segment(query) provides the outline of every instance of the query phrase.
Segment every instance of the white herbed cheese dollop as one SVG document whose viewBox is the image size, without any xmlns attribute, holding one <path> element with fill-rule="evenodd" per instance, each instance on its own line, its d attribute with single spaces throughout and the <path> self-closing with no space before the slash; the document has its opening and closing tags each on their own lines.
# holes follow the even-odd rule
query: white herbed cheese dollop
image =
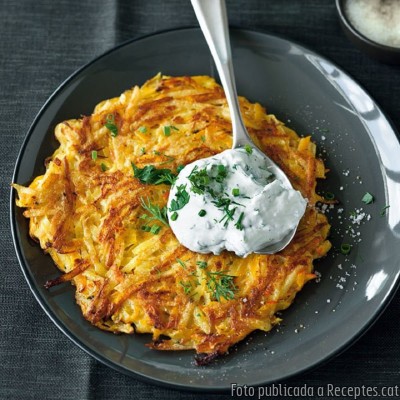
<svg viewBox="0 0 400 400">
<path fill-rule="evenodd" d="M 224 250 L 233 251 L 239 256 L 244 257 L 284 238 L 292 229 L 296 228 L 305 211 L 307 202 L 298 191 L 286 187 L 269 172 L 263 157 L 257 149 L 245 148 L 227 150 L 215 156 L 198 160 L 184 167 L 171 189 L 167 206 L 170 226 L 180 243 L 194 252 L 219 254 Z"/>
</svg>

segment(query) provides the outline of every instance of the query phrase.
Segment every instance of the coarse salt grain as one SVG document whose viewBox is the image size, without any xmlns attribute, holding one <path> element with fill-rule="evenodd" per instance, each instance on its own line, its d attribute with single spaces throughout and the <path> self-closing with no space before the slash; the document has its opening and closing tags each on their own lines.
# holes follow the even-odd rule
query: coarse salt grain
<svg viewBox="0 0 400 400">
<path fill-rule="evenodd" d="M 373 41 L 388 46 L 400 48 L 400 2 L 397 0 L 347 0 L 345 8 L 345 12 L 352 25 L 362 34 Z"/>
</svg>

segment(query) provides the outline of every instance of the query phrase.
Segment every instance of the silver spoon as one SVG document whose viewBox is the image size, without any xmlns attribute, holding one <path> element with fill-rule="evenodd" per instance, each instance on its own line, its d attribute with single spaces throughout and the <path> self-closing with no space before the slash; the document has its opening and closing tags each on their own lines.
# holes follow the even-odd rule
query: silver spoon
<svg viewBox="0 0 400 400">
<path fill-rule="evenodd" d="M 229 37 L 229 31 L 225 0 L 191 0 L 192 5 L 198 21 L 216 65 L 227 100 L 230 112 L 232 122 L 233 138 L 233 149 L 248 145 L 256 147 L 248 133 L 242 119 L 238 100 L 235 82 Z M 287 246 L 294 237 L 297 226 L 278 242 L 267 246 L 255 252 L 262 254 L 272 254 L 281 250 Z M 270 172 L 286 187 L 291 189 L 292 186 L 287 176 L 270 158 L 260 151 L 263 156 Z"/>
</svg>

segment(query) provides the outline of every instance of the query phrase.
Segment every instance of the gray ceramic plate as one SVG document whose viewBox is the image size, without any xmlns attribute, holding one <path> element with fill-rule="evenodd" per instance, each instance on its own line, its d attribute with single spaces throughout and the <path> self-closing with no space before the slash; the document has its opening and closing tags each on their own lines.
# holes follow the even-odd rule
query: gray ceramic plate
<svg viewBox="0 0 400 400">
<path fill-rule="evenodd" d="M 229 355 L 204 368 L 194 367 L 192 352 L 156 352 L 143 346 L 150 340 L 149 336 L 113 335 L 94 328 L 82 318 L 74 299 L 74 289 L 68 284 L 46 291 L 43 286 L 45 281 L 60 275 L 53 263 L 28 236 L 28 224 L 14 204 L 14 192 L 11 196 L 11 218 L 16 250 L 24 274 L 36 298 L 54 323 L 75 343 L 97 359 L 118 370 L 152 382 L 186 389 L 219 391 L 230 389 L 231 383 L 259 385 L 283 379 L 313 367 L 345 348 L 375 320 L 394 293 L 399 277 L 400 211 L 395 205 L 400 204 L 400 147 L 393 128 L 377 105 L 359 85 L 338 67 L 308 49 L 277 37 L 249 31 L 233 30 L 231 36 L 238 92 L 253 101 L 258 101 L 301 134 L 312 134 L 330 171 L 327 181 L 320 184 L 320 191 L 334 192 L 341 205 L 327 211 L 333 225 L 331 238 L 334 248 L 327 257 L 316 264 L 316 268 L 322 275 L 319 283 L 310 282 L 297 297 L 294 304 L 283 313 L 283 325 L 269 333 L 255 333 L 231 351 Z M 26 184 L 35 176 L 44 172 L 43 162 L 57 147 L 52 131 L 57 122 L 89 113 L 100 100 L 117 95 L 134 84 L 140 84 L 160 71 L 170 75 L 216 74 L 202 34 L 198 29 L 184 29 L 156 34 L 123 44 L 97 59 L 74 74 L 58 89 L 45 105 L 34 122 L 23 145 L 16 165 L 14 182 Z M 353 245 L 351 253 L 346 257 L 336 251 L 345 242 Z M 359 225 L 351 221 L 351 212 L 367 213 Z M 361 200 L 366 191 L 376 198 L 372 204 L 366 205 Z M 344 232 L 350 224 L 355 233 Z M 388 208 L 380 215 L 383 207 L 390 204 Z"/>
</svg>

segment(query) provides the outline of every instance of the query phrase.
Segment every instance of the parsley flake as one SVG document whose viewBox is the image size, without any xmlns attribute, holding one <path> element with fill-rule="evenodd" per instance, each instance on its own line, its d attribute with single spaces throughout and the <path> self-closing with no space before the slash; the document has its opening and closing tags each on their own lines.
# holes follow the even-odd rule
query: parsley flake
<svg viewBox="0 0 400 400">
<path fill-rule="evenodd" d="M 178 258 L 176 260 L 185 270 L 186 268 L 186 263 L 182 260 Z"/>
<path fill-rule="evenodd" d="M 226 300 L 230 300 L 234 299 L 235 293 L 238 289 L 234 282 L 234 276 L 226 274 L 223 272 L 211 272 L 207 271 L 207 287 L 211 293 L 214 300 L 220 302 L 222 297 Z"/>
<path fill-rule="evenodd" d="M 175 197 L 171 202 L 169 210 L 172 212 L 177 211 L 181 209 L 187 204 L 188 204 L 190 197 L 189 193 L 186 190 L 186 185 L 181 185 L 177 186 L 177 192 L 175 193 Z"/>
<path fill-rule="evenodd" d="M 176 221 L 178 217 L 178 213 L 176 211 L 174 212 L 173 213 L 170 218 L 172 221 Z"/>
<path fill-rule="evenodd" d="M 184 291 L 184 292 L 186 295 L 190 294 L 191 290 L 192 290 L 192 286 L 190 281 L 185 282 L 181 280 L 180 282 L 179 280 L 179 284 L 183 287 Z"/>
<path fill-rule="evenodd" d="M 161 228 L 159 225 L 155 224 L 151 226 L 150 232 L 154 234 L 158 234 L 160 232 Z"/>
<path fill-rule="evenodd" d="M 374 196 L 368 192 L 366 192 L 361 201 L 366 204 L 370 204 L 373 203 L 374 199 Z"/>
<path fill-rule="evenodd" d="M 197 194 L 204 194 L 206 188 L 210 183 L 210 178 L 207 172 L 206 168 L 199 170 L 197 165 L 196 165 L 188 177 L 188 179 L 191 183 L 191 191 Z"/>
<path fill-rule="evenodd" d="M 217 175 L 215 178 L 216 181 L 220 183 L 224 182 L 223 181 L 227 176 L 227 168 L 223 165 L 221 164 L 217 166 Z"/>
<path fill-rule="evenodd" d="M 200 269 L 204 269 L 207 268 L 207 262 L 205 261 L 198 261 L 197 260 L 196 265 L 198 265 Z"/>
<path fill-rule="evenodd" d="M 111 136 L 115 138 L 118 134 L 118 129 L 116 125 L 115 124 L 115 118 L 114 114 L 108 114 L 106 118 L 106 123 L 103 125 L 111 132 Z"/>
<path fill-rule="evenodd" d="M 138 168 L 132 161 L 132 167 L 134 172 L 134 176 L 139 179 L 142 183 L 149 184 L 159 185 L 160 184 L 167 184 L 172 185 L 176 179 L 176 175 L 172 173 L 171 169 L 158 169 L 153 165 L 147 165 L 143 168 Z"/>
<path fill-rule="evenodd" d="M 242 224 L 242 221 L 244 217 L 244 212 L 242 212 L 239 217 L 236 223 L 235 222 L 235 227 L 239 230 L 243 230 L 244 228 Z"/>
<path fill-rule="evenodd" d="M 352 246 L 349 244 L 343 243 L 345 244 L 342 244 L 340 249 L 342 254 L 347 255 L 350 253 Z"/>
<path fill-rule="evenodd" d="M 171 135 L 171 131 L 174 130 L 178 131 L 180 130 L 176 127 L 172 125 L 166 125 L 168 126 L 164 126 L 163 131 L 164 131 L 164 135 L 166 136 L 170 136 Z"/>
<path fill-rule="evenodd" d="M 160 207 L 159 205 L 152 203 L 147 197 L 147 202 L 141 197 L 140 199 L 142 207 L 151 214 L 147 219 L 149 222 L 154 220 L 158 220 L 159 221 L 163 224 L 169 227 L 167 213 L 167 209 L 166 206 Z"/>
<path fill-rule="evenodd" d="M 251 155 L 253 151 L 253 148 L 248 144 L 247 143 L 244 147 L 245 150 L 247 154 Z"/>
<path fill-rule="evenodd" d="M 171 134 L 171 127 L 169 126 L 164 126 L 164 135 L 166 136 L 170 136 Z"/>
<path fill-rule="evenodd" d="M 387 205 L 385 206 L 381 209 L 380 216 L 384 217 L 385 216 L 387 211 L 390 207 L 390 205 Z"/>
</svg>

